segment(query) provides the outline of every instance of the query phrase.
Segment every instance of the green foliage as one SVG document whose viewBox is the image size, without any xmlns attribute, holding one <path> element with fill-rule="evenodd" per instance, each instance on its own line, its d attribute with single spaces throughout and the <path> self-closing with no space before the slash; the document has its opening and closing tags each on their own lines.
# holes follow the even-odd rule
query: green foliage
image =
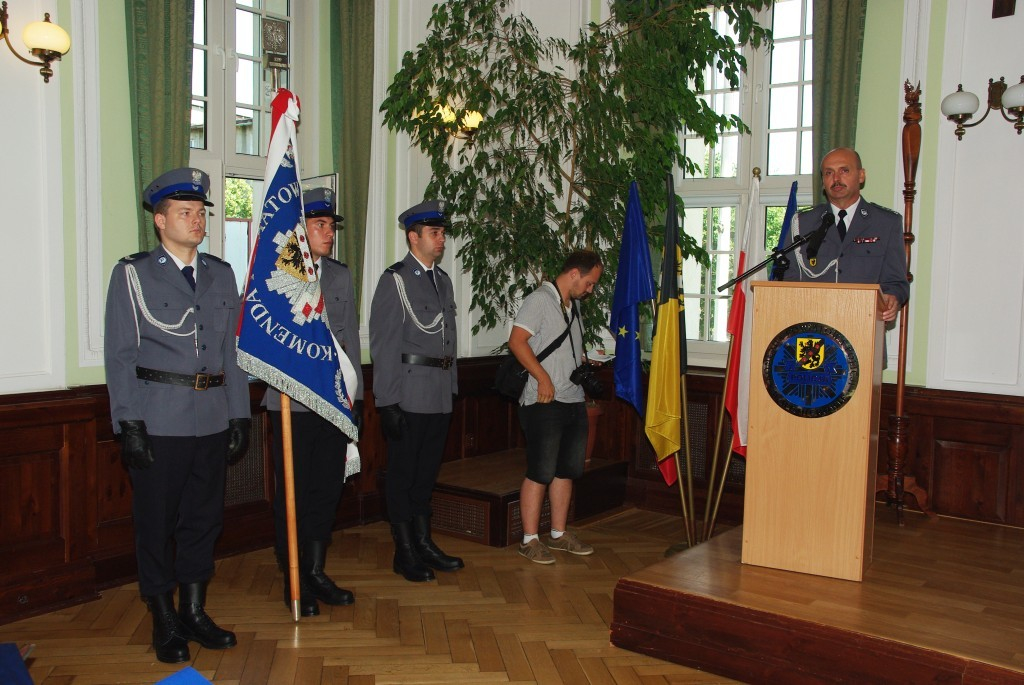
<svg viewBox="0 0 1024 685">
<path fill-rule="evenodd" d="M 225 183 L 224 210 L 226 219 L 252 219 L 253 192 L 252 187 L 246 180 L 234 178 L 226 178 Z"/>
<path fill-rule="evenodd" d="M 472 305 L 481 315 L 477 330 L 490 329 L 515 313 L 521 299 L 545 277 L 555 275 L 569 250 L 585 247 L 599 251 L 606 266 L 601 288 L 584 308 L 591 332 L 606 324 L 630 180 L 638 180 L 654 253 L 660 254 L 667 197 L 664 178 L 675 167 L 694 171 L 694 163 L 683 155 L 679 137 L 685 127 L 713 144 L 722 130 L 747 128 L 740 118 L 716 114 L 702 97 L 705 73 L 710 67 L 723 73 L 735 87 L 746 64 L 740 50 L 746 42 L 757 47 L 769 39 L 768 31 L 756 23 L 754 15 L 771 0 L 714 1 L 728 14 L 739 42 L 715 31 L 704 0 L 613 0 L 610 19 L 581 30 L 575 43 L 541 36 L 526 16 L 510 13 L 511 0 L 451 0 L 435 5 L 426 40 L 405 56 L 380 109 L 390 130 L 403 132 L 430 158 L 432 177 L 426 195 L 448 199 L 454 216 L 452 233 L 463 238 L 460 254 L 474 284 Z M 485 118 L 471 144 L 454 137 L 465 110 L 481 111 Z M 681 236 L 683 253 L 707 264 L 708 254 L 688 236 Z M 455 109 L 456 120 L 445 122 L 437 113 L 442 103 Z"/>
</svg>

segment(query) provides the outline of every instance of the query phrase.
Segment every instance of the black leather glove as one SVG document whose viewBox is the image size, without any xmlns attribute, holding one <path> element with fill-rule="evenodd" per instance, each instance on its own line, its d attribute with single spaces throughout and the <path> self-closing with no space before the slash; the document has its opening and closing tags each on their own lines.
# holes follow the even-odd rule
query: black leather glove
<svg viewBox="0 0 1024 685">
<path fill-rule="evenodd" d="M 407 425 L 405 414 L 398 404 L 377 407 L 381 420 L 382 431 L 387 439 L 400 440 L 406 431 Z"/>
<path fill-rule="evenodd" d="M 364 400 L 354 400 L 351 410 L 353 423 L 354 423 L 359 433 L 362 434 L 364 407 Z"/>
<path fill-rule="evenodd" d="M 151 450 L 149 437 L 146 428 L 145 422 L 141 420 L 122 420 L 118 422 L 121 429 L 121 460 L 126 468 L 144 470 L 149 468 L 155 460 Z"/>
<path fill-rule="evenodd" d="M 243 418 L 229 419 L 229 431 L 228 444 L 226 458 L 229 465 L 237 463 L 246 453 L 248 449 L 249 443 L 251 423 L 251 419 Z"/>
</svg>

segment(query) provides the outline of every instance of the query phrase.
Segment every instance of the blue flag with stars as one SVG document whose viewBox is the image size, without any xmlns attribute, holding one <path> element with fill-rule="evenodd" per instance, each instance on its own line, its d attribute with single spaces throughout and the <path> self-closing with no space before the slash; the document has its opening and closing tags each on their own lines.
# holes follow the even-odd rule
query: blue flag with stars
<svg viewBox="0 0 1024 685">
<path fill-rule="evenodd" d="M 630 186 L 626 210 L 626 216 L 619 256 L 611 314 L 611 329 L 616 339 L 614 367 L 615 394 L 633 405 L 639 414 L 643 416 L 643 406 L 641 376 L 641 353 L 639 323 L 639 303 L 654 300 L 655 287 L 647 236 L 647 229 L 641 206 L 637 184 L 634 180 Z"/>
</svg>

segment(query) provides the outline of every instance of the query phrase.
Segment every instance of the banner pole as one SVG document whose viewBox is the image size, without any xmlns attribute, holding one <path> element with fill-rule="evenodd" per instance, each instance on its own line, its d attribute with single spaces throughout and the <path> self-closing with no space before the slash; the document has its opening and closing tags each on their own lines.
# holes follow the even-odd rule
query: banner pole
<svg viewBox="0 0 1024 685">
<path fill-rule="evenodd" d="M 300 590 L 296 520 L 296 512 L 294 490 L 294 469 L 292 444 L 291 399 L 287 394 L 281 392 L 282 446 L 283 464 L 288 552 L 288 569 L 290 589 L 290 597 L 293 620 L 298 623 L 299 617 L 299 604 Z"/>
</svg>

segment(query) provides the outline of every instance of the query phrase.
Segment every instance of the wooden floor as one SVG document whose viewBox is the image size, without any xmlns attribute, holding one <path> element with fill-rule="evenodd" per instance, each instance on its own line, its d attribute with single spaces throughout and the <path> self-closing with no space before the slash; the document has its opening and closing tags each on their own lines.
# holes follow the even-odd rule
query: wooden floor
<svg viewBox="0 0 1024 685">
<path fill-rule="evenodd" d="M 943 518 L 935 520 L 908 514 L 905 528 L 896 525 L 892 511 L 882 507 L 875 513 L 874 560 L 860 583 L 740 564 L 742 529 L 734 529 L 690 550 L 623 577 L 616 592 L 612 630 L 613 644 L 753 682 L 788 683 L 1024 683 L 1024 530 Z"/>
<path fill-rule="evenodd" d="M 464 558 L 468 568 L 453 574 L 440 574 L 437 583 L 411 584 L 391 572 L 392 545 L 387 524 L 379 523 L 336 533 L 328 558 L 328 570 L 340 584 L 356 592 L 355 606 L 328 608 L 320 616 L 293 622 L 281 600 L 281 581 L 270 549 L 221 560 L 209 592 L 208 612 L 222 625 L 236 631 L 240 643 L 233 650 L 211 651 L 192 644 L 193 667 L 214 683 L 278 684 L 481 683 L 725 683 L 733 681 L 611 646 L 609 640 L 613 589 L 619 578 L 662 560 L 665 548 L 680 541 L 680 519 L 636 510 L 622 510 L 578 526 L 581 537 L 597 548 L 589 558 L 560 554 L 552 567 L 533 564 L 518 556 L 514 547 L 496 548 L 437 535 L 441 547 Z M 153 683 L 185 667 L 157 663 L 149 644 L 151 623 L 134 584 L 105 591 L 98 601 L 0 627 L 0 642 L 35 643 L 28 667 L 36 685 Z"/>
</svg>

